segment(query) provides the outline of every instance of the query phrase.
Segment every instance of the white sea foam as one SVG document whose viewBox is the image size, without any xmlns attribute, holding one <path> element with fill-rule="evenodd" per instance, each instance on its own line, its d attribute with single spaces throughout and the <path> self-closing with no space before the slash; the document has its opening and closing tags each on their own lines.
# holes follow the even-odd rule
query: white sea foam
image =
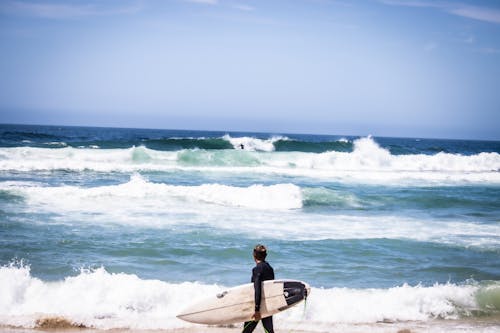
<svg viewBox="0 0 500 333">
<path fill-rule="evenodd" d="M 111 328 L 165 328 L 187 326 L 175 317 L 180 305 L 184 304 L 189 300 L 195 299 L 204 293 L 213 293 L 220 289 L 216 286 L 202 285 L 195 283 L 172 284 L 156 280 L 142 280 L 135 275 L 123 274 L 110 274 L 102 268 L 93 271 L 83 270 L 79 275 L 55 282 L 45 282 L 31 276 L 29 267 L 11 267 L 0 267 L 0 324 L 34 328 L 36 319 L 51 316 L 61 316 L 73 322 L 87 326 L 106 329 Z"/>
<path fill-rule="evenodd" d="M 44 145 L 60 147 L 66 147 L 68 146 L 67 143 L 60 141 L 53 141 L 51 142 L 47 142 L 43 143 Z"/>
<path fill-rule="evenodd" d="M 78 325 L 103 329 L 120 328 L 153 329 L 192 327 L 193 325 L 179 320 L 175 316 L 180 310 L 196 300 L 221 291 L 226 287 L 191 282 L 173 283 L 157 280 L 144 280 L 133 274 L 109 273 L 103 268 L 92 270 L 83 270 L 77 275 L 53 282 L 47 282 L 32 276 L 28 266 L 9 265 L 0 268 L 0 325 L 11 325 L 21 327 L 35 327 L 37 319 L 49 316 L 62 317 Z M 276 326 L 285 329 L 304 329 L 321 331 L 332 325 L 374 323 L 381 321 L 424 321 L 436 318 L 455 319 L 460 316 L 469 315 L 475 310 L 485 310 L 487 306 L 478 304 L 477 297 L 478 293 L 485 292 L 485 288 L 478 285 L 437 284 L 430 287 L 404 285 L 387 289 L 312 288 L 305 312 L 301 305 L 275 316 Z M 488 292 L 498 292 L 499 283 L 489 287 Z"/>
<path fill-rule="evenodd" d="M 170 228 L 173 224 L 183 227 L 208 225 L 219 233 L 243 233 L 249 237 L 297 240 L 350 239 L 374 239 L 378 238 L 403 239 L 487 248 L 498 248 L 500 244 L 500 224 L 480 224 L 469 220 L 429 219 L 395 215 L 376 215 L 360 212 L 355 215 L 314 213 L 300 209 L 304 201 L 304 190 L 293 184 L 280 184 L 268 186 L 256 185 L 245 187 L 235 187 L 216 184 L 208 184 L 197 186 L 177 186 L 150 182 L 135 174 L 128 183 L 96 187 L 58 186 L 48 186 L 31 182 L 0 182 L 0 190 L 25 198 L 18 206 L 17 210 L 37 213 L 46 212 L 58 214 L 45 223 L 78 224 L 82 223 L 102 225 L 108 223 L 145 227 Z M 356 197 L 351 196 L 337 198 L 355 207 L 358 203 Z"/>
<path fill-rule="evenodd" d="M 0 148 L 0 170 L 32 171 L 39 170 L 69 170 L 76 171 L 91 170 L 104 172 L 165 171 L 174 171 L 178 170 L 244 174 L 283 175 L 319 178 L 342 182 L 356 182 L 391 185 L 428 185 L 466 183 L 481 183 L 500 184 L 500 153 L 484 153 L 468 156 L 458 154 L 440 153 L 433 155 L 414 154 L 410 155 L 393 155 L 387 150 L 380 147 L 373 139 L 368 137 L 355 140 L 353 152 L 329 152 L 321 153 L 249 151 L 233 150 L 188 150 L 169 152 L 152 150 L 141 146 L 127 149 L 81 149 L 69 147 L 56 149 L 26 147 Z M 271 150 L 272 140 L 266 141 L 250 138 L 258 143 L 247 143 L 249 150 Z M 261 149 L 256 147 L 262 143 Z"/>
</svg>

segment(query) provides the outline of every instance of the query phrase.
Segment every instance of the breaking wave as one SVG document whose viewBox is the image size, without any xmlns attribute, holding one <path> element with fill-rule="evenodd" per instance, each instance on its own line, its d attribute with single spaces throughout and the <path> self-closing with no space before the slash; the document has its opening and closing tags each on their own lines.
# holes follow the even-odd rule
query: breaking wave
<svg viewBox="0 0 500 333">
<path fill-rule="evenodd" d="M 186 149 L 174 152 L 153 150 L 142 146 L 125 149 L 80 149 L 69 147 L 55 149 L 26 147 L 0 148 L 0 170 L 31 171 L 61 170 L 78 171 L 88 170 L 106 172 L 162 171 L 177 170 L 235 173 L 254 173 L 325 178 L 338 181 L 356 181 L 388 184 L 414 181 L 428 183 L 479 182 L 500 184 L 500 154 L 495 152 L 466 155 L 443 153 L 432 155 L 417 154 L 409 155 L 392 155 L 388 150 L 380 147 L 371 137 L 355 140 L 353 152 L 343 152 L 333 151 L 321 153 L 286 152 L 269 152 L 240 150 L 210 150 Z M 260 146 L 261 150 L 272 149 Z"/>
<path fill-rule="evenodd" d="M 40 323 L 60 324 L 72 327 L 88 327 L 102 329 L 132 328 L 137 329 L 160 329 L 190 327 L 195 326 L 174 317 L 184 307 L 208 294 L 216 294 L 226 287 L 193 282 L 173 283 L 157 280 L 142 279 L 136 275 L 121 273 L 110 273 L 103 267 L 94 270 L 82 269 L 77 275 L 50 282 L 32 276 L 29 265 L 11 264 L 0 268 L 0 325 L 28 328 L 40 327 Z M 500 312 L 500 283 L 496 281 L 478 283 L 473 281 L 465 284 L 436 284 L 432 286 L 404 285 L 386 289 L 313 288 L 305 310 L 300 305 L 275 316 L 276 324 L 283 328 L 297 328 L 302 326 L 307 329 L 320 331 L 326 327 L 340 323 L 356 324 L 407 321 L 425 321 L 435 319 L 454 319 L 496 315 Z M 197 280 L 193 275 L 190 280 Z"/>
</svg>

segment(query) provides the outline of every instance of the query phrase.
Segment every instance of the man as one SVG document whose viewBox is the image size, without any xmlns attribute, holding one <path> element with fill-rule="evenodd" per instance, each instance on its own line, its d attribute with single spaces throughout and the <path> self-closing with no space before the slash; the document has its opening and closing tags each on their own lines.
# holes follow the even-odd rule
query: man
<svg viewBox="0 0 500 333">
<path fill-rule="evenodd" d="M 261 319 L 266 333 L 274 333 L 273 326 L 272 316 L 261 318 L 260 311 L 262 287 L 262 282 L 268 280 L 274 280 L 274 270 L 265 259 L 267 255 L 267 248 L 263 245 L 259 244 L 254 247 L 253 256 L 256 266 L 252 270 L 252 277 L 250 281 L 254 283 L 255 297 L 255 312 L 253 316 L 254 321 L 249 321 L 244 323 L 243 333 L 249 333 L 253 331 Z"/>
</svg>

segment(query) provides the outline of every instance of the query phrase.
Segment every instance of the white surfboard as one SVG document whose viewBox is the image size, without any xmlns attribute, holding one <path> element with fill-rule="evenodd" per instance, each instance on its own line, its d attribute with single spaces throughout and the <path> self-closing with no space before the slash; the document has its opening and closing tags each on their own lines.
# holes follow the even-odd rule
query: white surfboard
<svg viewBox="0 0 500 333">
<path fill-rule="evenodd" d="M 228 324 L 253 320 L 252 319 L 255 307 L 254 294 L 254 285 L 252 283 L 230 288 L 216 295 L 212 295 L 188 307 L 176 316 L 183 320 L 195 323 L 213 325 Z M 262 291 L 262 297 L 260 311 L 262 318 L 264 318 L 285 310 L 297 304 L 306 298 L 310 293 L 310 287 L 306 282 L 291 280 L 270 280 L 263 282 Z"/>
</svg>

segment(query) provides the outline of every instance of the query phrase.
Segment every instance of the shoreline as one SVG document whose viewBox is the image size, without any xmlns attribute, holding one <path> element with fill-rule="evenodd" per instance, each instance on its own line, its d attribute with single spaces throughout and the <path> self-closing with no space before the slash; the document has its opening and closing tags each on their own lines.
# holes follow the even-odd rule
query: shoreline
<svg viewBox="0 0 500 333">
<path fill-rule="evenodd" d="M 301 328 L 294 329 L 275 327 L 275 333 L 390 333 L 436 333 L 440 332 L 455 333 L 500 333 L 500 316 L 482 318 L 449 320 L 437 319 L 425 321 L 395 322 L 385 322 L 358 324 L 349 324 L 343 323 L 336 324 L 320 329 L 309 330 Z M 102 329 L 73 326 L 68 323 L 67 325 L 63 324 L 59 326 L 56 324 L 51 327 L 38 327 L 32 328 L 10 327 L 4 327 L 0 326 L 0 333 L 41 333 L 45 332 L 50 333 L 117 333 L 121 332 L 132 333 L 239 333 L 242 329 L 239 324 L 234 327 L 226 327 L 208 326 L 200 325 L 195 327 L 177 328 L 153 329 L 120 328 Z M 257 333 L 264 333 L 263 326 L 259 324 L 254 332 Z"/>
</svg>

